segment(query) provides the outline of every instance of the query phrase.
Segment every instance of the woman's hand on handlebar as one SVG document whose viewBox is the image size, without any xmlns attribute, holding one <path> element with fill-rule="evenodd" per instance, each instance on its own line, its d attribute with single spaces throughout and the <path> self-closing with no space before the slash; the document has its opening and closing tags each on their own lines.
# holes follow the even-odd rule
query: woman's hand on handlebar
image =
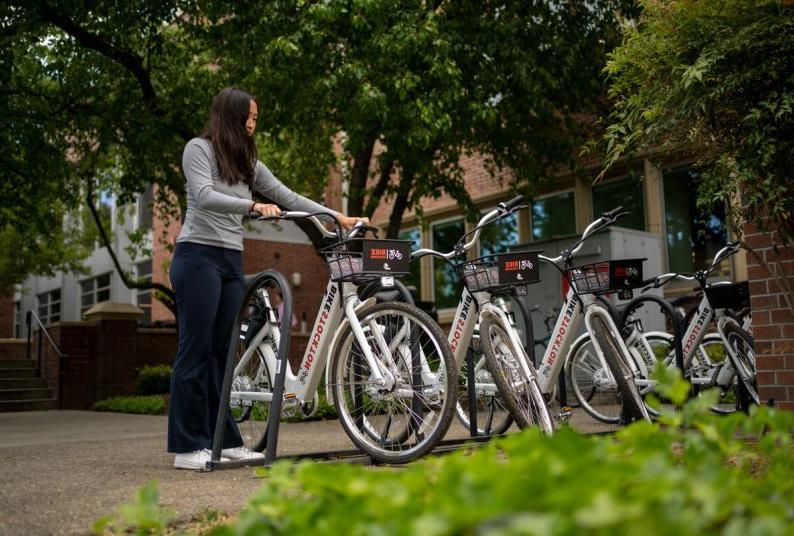
<svg viewBox="0 0 794 536">
<path fill-rule="evenodd" d="M 251 211 L 257 213 L 264 217 L 271 217 L 278 218 L 281 214 L 281 210 L 276 204 L 272 204 L 256 203 L 252 204 Z"/>
<path fill-rule="evenodd" d="M 363 217 L 359 217 L 347 216 L 340 213 L 336 216 L 341 226 L 346 230 L 351 230 L 357 223 L 362 222 L 366 225 L 369 225 L 369 218 Z"/>
</svg>

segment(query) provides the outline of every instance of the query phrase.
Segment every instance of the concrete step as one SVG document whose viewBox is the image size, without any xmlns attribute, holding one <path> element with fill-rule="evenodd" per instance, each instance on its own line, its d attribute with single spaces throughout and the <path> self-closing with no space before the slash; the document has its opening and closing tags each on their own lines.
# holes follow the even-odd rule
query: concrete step
<svg viewBox="0 0 794 536">
<path fill-rule="evenodd" d="M 34 388 L 12 389 L 0 389 L 0 401 L 21 401 L 47 399 L 52 398 L 53 394 L 51 388 Z"/>
<path fill-rule="evenodd" d="M 12 401 L 0 401 L 0 412 L 36 411 L 54 410 L 58 408 L 58 403 L 56 399 L 38 399 L 36 400 Z"/>
<path fill-rule="evenodd" d="M 31 378 L 37 377 L 37 368 L 29 368 L 0 368 L 0 379 Z"/>
<path fill-rule="evenodd" d="M 44 379 L 37 377 L 31 377 L 29 378 L 0 378 L 0 390 L 7 389 L 43 388 L 48 387 Z"/>
<path fill-rule="evenodd" d="M 36 368 L 36 362 L 31 359 L 0 359 L 0 369 L 17 368 Z"/>
</svg>

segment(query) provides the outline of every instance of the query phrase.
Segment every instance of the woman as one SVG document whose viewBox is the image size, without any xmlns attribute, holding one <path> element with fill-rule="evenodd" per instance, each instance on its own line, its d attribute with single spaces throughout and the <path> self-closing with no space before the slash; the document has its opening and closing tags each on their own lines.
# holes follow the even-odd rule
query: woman
<svg viewBox="0 0 794 536">
<path fill-rule="evenodd" d="M 207 127 L 203 135 L 188 142 L 183 153 L 183 168 L 187 184 L 187 212 L 176 245 L 170 270 L 170 278 L 176 297 L 179 326 L 178 350 L 172 373 L 168 434 L 168 451 L 175 454 L 174 467 L 189 469 L 203 469 L 210 458 L 230 335 L 245 288 L 242 269 L 243 232 L 242 217 L 252 211 L 267 216 L 279 216 L 281 212 L 278 205 L 252 201 L 252 190 L 290 210 L 335 214 L 346 229 L 362 219 L 343 216 L 289 190 L 258 159 L 253 136 L 258 114 L 256 101 L 250 94 L 235 88 L 226 88 L 213 98 Z M 224 459 L 261 459 L 263 455 L 246 448 L 230 413 L 227 417 L 222 454 Z"/>
</svg>

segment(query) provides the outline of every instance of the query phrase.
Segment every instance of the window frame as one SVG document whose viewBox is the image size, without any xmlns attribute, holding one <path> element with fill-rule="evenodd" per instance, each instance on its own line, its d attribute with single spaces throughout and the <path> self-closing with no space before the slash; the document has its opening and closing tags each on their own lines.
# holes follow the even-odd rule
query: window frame
<svg viewBox="0 0 794 536">
<path fill-rule="evenodd" d="M 151 313 L 153 300 L 154 298 L 152 289 L 136 289 L 135 296 L 135 305 L 143 310 L 144 310 L 144 316 L 141 320 L 146 323 L 151 323 Z M 147 282 L 151 283 L 153 274 L 153 259 L 149 258 L 135 263 L 136 275 L 138 280 L 145 278 Z M 149 268 L 148 273 L 141 274 L 140 270 L 140 266 L 147 263 L 149 264 Z M 148 296 L 149 300 L 148 304 L 143 304 L 142 308 L 140 301 L 141 296 Z"/>
<path fill-rule="evenodd" d="M 531 201 L 528 208 L 529 216 L 529 238 L 528 242 L 546 241 L 574 235 L 577 233 L 576 228 L 576 223 L 578 220 L 576 197 L 576 189 L 574 185 L 570 187 L 536 196 Z M 534 235 L 534 219 L 533 206 L 536 202 L 564 194 L 569 192 L 573 194 L 573 210 L 574 208 L 573 223 L 574 230 L 572 233 L 536 239 Z M 592 188 L 591 190 L 591 206 L 592 204 Z"/>
<path fill-rule="evenodd" d="M 686 171 L 694 168 L 694 162 L 687 162 L 660 168 L 662 180 L 660 196 L 662 205 L 662 219 L 661 223 L 662 231 L 661 241 L 663 245 L 663 263 L 665 272 L 670 272 L 670 255 L 668 239 L 668 229 L 666 183 L 667 175 L 672 175 Z M 711 282 L 722 280 L 733 280 L 735 275 L 736 269 L 735 265 L 736 259 L 735 255 L 727 259 L 727 273 L 719 272 L 713 272 L 706 281 Z M 673 294 L 678 294 L 684 289 L 689 289 L 693 286 L 691 282 L 673 280 L 667 286 Z M 734 240 L 733 234 L 729 226 L 726 225 L 726 238 L 727 242 Z M 697 266 L 692 269 L 699 269 Z"/>
<path fill-rule="evenodd" d="M 405 233 L 409 233 L 417 230 L 419 237 L 418 244 L 418 248 L 423 248 L 423 234 L 421 225 L 414 225 L 409 227 L 400 229 L 398 234 L 398 238 Z M 421 300 L 422 292 L 422 282 L 423 278 L 422 269 L 422 265 L 421 260 L 418 260 L 413 263 L 419 266 L 418 278 L 419 278 L 418 282 L 417 293 Z"/>
<path fill-rule="evenodd" d="M 88 278 L 79 281 L 80 289 L 79 314 L 80 318 L 83 318 L 86 311 L 98 303 L 98 293 L 107 290 L 108 292 L 108 297 L 106 301 L 110 301 L 112 298 L 112 272 L 107 272 Z M 108 286 L 98 287 L 98 279 L 105 276 L 108 276 Z M 88 292 L 84 292 L 83 284 L 90 281 L 93 283 L 92 289 Z M 92 295 L 92 302 L 86 306 L 84 302 L 84 297 L 90 294 Z"/>
<path fill-rule="evenodd" d="M 434 238 L 434 231 L 435 227 L 453 222 L 460 221 L 463 226 L 463 233 L 467 232 L 466 219 L 463 215 L 455 215 L 439 219 L 431 222 L 429 226 L 429 231 L 430 249 L 436 249 Z M 432 301 L 437 304 L 435 273 L 435 262 L 441 260 L 430 255 L 430 285 L 431 289 L 430 296 L 432 297 Z M 457 300 L 456 304 L 450 307 L 440 308 L 436 305 L 438 312 L 454 310 L 457 306 Z"/>
<path fill-rule="evenodd" d="M 62 312 L 62 296 L 61 287 L 56 288 L 36 294 L 36 313 L 43 325 L 48 325 L 61 320 Z M 57 313 L 53 313 L 53 305 L 57 303 L 59 307 Z M 57 300 L 55 300 L 51 297 L 57 292 L 58 296 Z M 41 298 L 46 296 L 47 300 L 44 304 Z M 42 307 L 46 307 L 46 313 L 41 312 Z"/>
<path fill-rule="evenodd" d="M 628 181 L 633 178 L 631 173 L 626 173 L 614 177 L 610 177 L 601 181 L 597 184 L 590 184 L 590 209 L 594 219 L 600 217 L 601 214 L 595 212 L 595 187 L 602 186 L 621 181 Z M 643 229 L 625 228 L 644 232 L 648 232 L 647 209 L 647 201 L 645 189 L 645 184 L 646 178 L 644 173 L 640 173 L 637 175 L 641 177 L 640 183 L 642 187 L 641 194 L 643 213 L 642 221 L 643 225 Z M 619 221 L 616 226 L 621 227 Z"/>
</svg>

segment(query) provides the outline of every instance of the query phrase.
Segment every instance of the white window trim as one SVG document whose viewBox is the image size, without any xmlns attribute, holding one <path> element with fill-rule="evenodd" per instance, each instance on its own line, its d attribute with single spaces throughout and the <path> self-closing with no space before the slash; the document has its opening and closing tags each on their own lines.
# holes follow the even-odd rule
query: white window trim
<svg viewBox="0 0 794 536">
<path fill-rule="evenodd" d="M 78 281 L 80 293 L 79 294 L 80 298 L 78 304 L 79 317 L 82 318 L 85 312 L 86 311 L 98 303 L 97 295 L 101 291 L 107 289 L 110 301 L 112 297 L 113 275 L 112 272 L 105 272 L 92 277 Z M 89 293 L 83 292 L 82 284 L 93 279 L 94 285 L 90 293 L 93 297 L 93 301 L 90 305 L 86 306 L 83 303 L 83 297 Z M 107 275 L 109 277 L 109 281 L 107 287 L 99 287 L 97 283 L 99 278 Z"/>
</svg>

